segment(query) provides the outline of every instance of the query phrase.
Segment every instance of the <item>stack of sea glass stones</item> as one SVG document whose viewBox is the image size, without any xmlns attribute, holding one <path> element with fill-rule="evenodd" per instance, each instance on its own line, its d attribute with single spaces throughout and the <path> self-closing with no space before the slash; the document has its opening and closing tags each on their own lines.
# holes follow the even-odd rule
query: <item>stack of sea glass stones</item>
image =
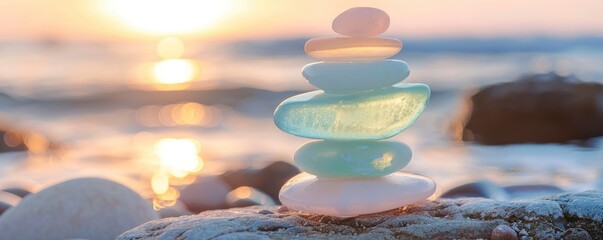
<svg viewBox="0 0 603 240">
<path fill-rule="evenodd" d="M 389 16 L 380 9 L 360 7 L 347 10 L 335 18 L 332 27 L 334 31 L 346 37 L 313 38 L 306 43 L 305 50 L 308 55 L 324 61 L 308 64 L 303 69 L 303 74 L 310 84 L 322 90 L 301 94 L 283 101 L 274 112 L 274 121 L 281 130 L 297 136 L 324 140 L 307 143 L 298 149 L 294 157 L 295 164 L 304 172 L 290 179 L 282 188 L 279 195 L 281 202 L 290 209 L 311 213 L 342 217 L 348 217 L 385 211 L 427 199 L 435 190 L 435 183 L 430 178 L 398 171 L 407 165 L 411 158 L 411 150 L 407 145 L 393 141 L 379 141 L 396 135 L 412 125 L 425 108 L 430 95 L 429 86 L 422 84 L 399 83 L 410 75 L 408 66 L 404 61 L 387 59 L 400 51 L 403 45 L 396 39 L 377 37 L 389 27 Z"/>
</svg>

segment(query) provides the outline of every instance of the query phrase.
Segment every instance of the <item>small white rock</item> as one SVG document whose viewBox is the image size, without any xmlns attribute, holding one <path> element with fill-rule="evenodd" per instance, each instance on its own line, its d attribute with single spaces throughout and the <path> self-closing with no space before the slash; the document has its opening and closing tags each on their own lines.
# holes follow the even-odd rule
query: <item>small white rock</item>
<svg viewBox="0 0 603 240">
<path fill-rule="evenodd" d="M 57 184 L 25 198 L 15 207 L 11 208 L 4 213 L 0 219 L 0 239 L 71 239 L 75 238 L 96 239 L 114 239 L 120 234 L 141 224 L 158 218 L 158 214 L 154 211 L 150 204 L 132 190 L 120 184 L 105 179 L 95 178 L 79 178 Z"/>
<path fill-rule="evenodd" d="M 349 217 L 380 212 L 401 207 L 410 204 L 425 200 L 434 193 L 436 186 L 432 179 L 422 176 L 400 172 L 396 172 L 387 176 L 375 178 L 350 178 L 346 179 L 336 178 L 329 179 L 319 178 L 303 172 L 289 180 L 282 188 L 279 195 L 281 202 L 290 209 L 312 213 L 340 217 Z"/>
</svg>

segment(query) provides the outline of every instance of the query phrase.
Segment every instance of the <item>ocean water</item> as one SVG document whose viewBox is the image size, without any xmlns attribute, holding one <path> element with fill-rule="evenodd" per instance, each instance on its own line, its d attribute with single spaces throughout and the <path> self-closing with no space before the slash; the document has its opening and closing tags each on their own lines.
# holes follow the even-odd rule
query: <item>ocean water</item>
<svg viewBox="0 0 603 240">
<path fill-rule="evenodd" d="M 38 133 L 47 142 L 55 142 L 62 146 L 60 151 L 39 151 L 0 153 L 0 186 L 22 181 L 43 187 L 69 177 L 97 175 L 118 179 L 143 192 L 151 193 L 150 180 L 159 173 L 186 176 L 200 174 L 217 174 L 226 170 L 250 167 L 261 167 L 274 160 L 290 161 L 297 147 L 309 141 L 280 132 L 271 121 L 272 112 L 279 102 L 290 96 L 313 89 L 301 76 L 301 67 L 316 60 L 303 55 L 303 39 L 274 41 L 255 41 L 224 43 L 187 43 L 184 58 L 194 61 L 199 67 L 200 76 L 179 91 L 158 91 L 162 85 L 153 80 L 148 66 L 160 60 L 156 55 L 154 42 L 73 42 L 37 41 L 0 43 L 0 93 L 0 124 L 6 128 Z M 555 144 L 529 144 L 498 146 L 485 146 L 455 141 L 451 130 L 462 112 L 465 98 L 478 87 L 497 82 L 512 81 L 526 74 L 554 71 L 562 75 L 573 75 L 584 81 L 603 82 L 603 41 L 588 39 L 571 40 L 560 39 L 530 40 L 513 40 L 506 44 L 501 39 L 479 40 L 405 40 L 405 49 L 394 58 L 406 60 L 411 68 L 411 76 L 405 81 L 427 83 L 434 92 L 427 110 L 410 129 L 392 139 L 409 144 L 413 151 L 413 161 L 403 170 L 430 176 L 438 183 L 438 193 L 463 183 L 485 179 L 502 185 L 521 184 L 552 184 L 569 191 L 603 188 L 603 139 L 595 140 L 592 148 Z"/>
</svg>

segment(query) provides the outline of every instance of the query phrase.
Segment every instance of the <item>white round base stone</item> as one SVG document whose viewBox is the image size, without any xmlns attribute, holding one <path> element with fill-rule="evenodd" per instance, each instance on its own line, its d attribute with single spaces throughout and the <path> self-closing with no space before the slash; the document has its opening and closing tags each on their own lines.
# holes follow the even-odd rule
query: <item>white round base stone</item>
<svg viewBox="0 0 603 240">
<path fill-rule="evenodd" d="M 436 186 L 434 181 L 428 177 L 407 173 L 397 172 L 383 177 L 373 178 L 331 179 L 320 178 L 303 172 L 289 180 L 280 190 L 279 198 L 282 203 L 290 209 L 311 213 L 340 217 L 350 217 L 367 214 L 382 212 L 425 200 L 435 192 Z"/>
</svg>

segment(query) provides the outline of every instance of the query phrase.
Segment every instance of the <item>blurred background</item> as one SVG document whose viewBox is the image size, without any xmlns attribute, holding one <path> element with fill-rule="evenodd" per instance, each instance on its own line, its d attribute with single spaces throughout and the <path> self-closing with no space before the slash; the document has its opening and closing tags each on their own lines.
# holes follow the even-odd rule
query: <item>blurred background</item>
<svg viewBox="0 0 603 240">
<path fill-rule="evenodd" d="M 603 3 L 598 0 L 559 1 L 532 0 L 449 1 L 326 1 L 230 0 L 210 1 L 188 0 L 67 0 L 59 1 L 21 0 L 1 0 L 0 5 L 0 147 L 0 188 L 19 189 L 31 192 L 66 179 L 81 176 L 102 176 L 117 180 L 135 189 L 152 202 L 156 209 L 181 205 L 180 210 L 198 211 L 221 207 L 277 203 L 276 195 L 282 183 L 298 171 L 290 164 L 296 148 L 308 141 L 279 131 L 272 122 L 273 109 L 285 98 L 313 89 L 301 75 L 301 67 L 316 60 L 304 55 L 304 42 L 313 37 L 332 36 L 331 21 L 341 12 L 355 6 L 378 7 L 389 13 L 391 20 L 390 28 L 383 36 L 402 39 L 405 48 L 395 58 L 408 62 L 412 72 L 407 82 L 427 83 L 434 92 L 428 108 L 413 127 L 394 138 L 413 148 L 413 161 L 403 170 L 433 177 L 438 184 L 437 197 L 449 191 L 501 199 L 521 197 L 539 192 L 550 193 L 603 188 L 603 94 L 603 17 L 600 13 Z M 492 119 L 492 115 L 483 108 L 504 116 Z M 479 126 L 503 131 L 490 133 Z M 498 87 L 479 96 L 486 87 Z"/>
</svg>

